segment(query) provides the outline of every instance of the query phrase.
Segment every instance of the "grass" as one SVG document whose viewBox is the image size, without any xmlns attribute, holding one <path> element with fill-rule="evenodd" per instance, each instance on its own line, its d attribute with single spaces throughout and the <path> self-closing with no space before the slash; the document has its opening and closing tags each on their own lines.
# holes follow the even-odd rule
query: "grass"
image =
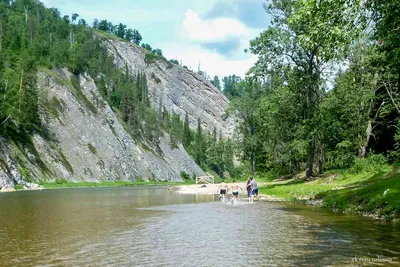
<svg viewBox="0 0 400 267">
<path fill-rule="evenodd" d="M 311 182 L 304 179 L 293 179 L 282 181 L 277 181 L 269 182 L 260 187 L 260 193 L 278 197 L 284 200 L 293 201 L 303 201 L 307 199 L 313 200 L 318 199 L 323 200 L 322 206 L 333 210 L 353 213 L 372 214 L 382 218 L 392 219 L 396 219 L 400 218 L 400 168 L 397 166 L 388 166 L 381 169 L 377 172 L 366 171 L 356 174 L 342 172 L 336 179 L 332 179 L 334 174 L 328 174 Z"/>
<path fill-rule="evenodd" d="M 159 185 L 172 186 L 176 185 L 193 184 L 193 181 L 191 180 L 183 182 L 174 182 L 152 181 L 136 181 L 132 182 L 126 181 L 112 181 L 90 182 L 80 182 L 72 183 L 74 182 L 69 182 L 63 179 L 56 179 L 56 182 L 41 182 L 41 186 L 46 189 L 70 188 L 74 188 L 97 187 L 111 187 L 134 186 L 147 186 L 151 185 L 152 186 Z"/>
<path fill-rule="evenodd" d="M 22 190 L 25 188 L 21 185 L 17 184 L 15 186 L 15 190 Z"/>
<path fill-rule="evenodd" d="M 118 37 L 112 34 L 101 30 L 95 29 L 94 32 L 101 38 L 107 40 L 109 39 L 116 40 L 124 42 L 128 42 L 128 41 Z"/>
<path fill-rule="evenodd" d="M 46 100 L 43 105 L 47 109 L 48 113 L 52 115 L 55 118 L 59 119 L 60 117 L 60 112 L 63 112 L 64 110 L 65 103 L 60 99 L 59 99 L 54 96 L 49 100 L 48 101 Z"/>
</svg>

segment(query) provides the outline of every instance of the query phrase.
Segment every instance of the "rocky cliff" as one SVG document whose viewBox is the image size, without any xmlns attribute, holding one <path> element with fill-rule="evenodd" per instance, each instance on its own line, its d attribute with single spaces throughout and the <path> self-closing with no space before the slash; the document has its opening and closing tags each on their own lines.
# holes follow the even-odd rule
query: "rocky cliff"
<svg viewBox="0 0 400 267">
<path fill-rule="evenodd" d="M 131 181 L 142 179 L 181 181 L 180 172 L 184 171 L 190 174 L 200 175 L 204 174 L 180 144 L 177 148 L 171 149 L 169 135 L 164 132 L 157 145 L 149 144 L 144 140 L 136 140 L 125 129 L 115 112 L 101 96 L 92 78 L 85 74 L 76 77 L 65 69 L 52 71 L 44 69 L 38 72 L 38 81 L 40 117 L 47 134 L 34 134 L 30 146 L 21 146 L 15 143 L 9 143 L 0 137 L 0 188 L 13 187 L 17 184 L 23 185 L 28 181 L 64 179 L 71 181 L 83 181 L 120 180 Z M 196 128 L 199 117 L 204 127 L 210 131 L 215 127 L 225 136 L 232 136 L 235 122 L 231 119 L 224 119 L 223 115 L 229 103 L 225 96 L 203 78 L 180 66 L 163 61 L 145 62 L 145 50 L 132 44 L 109 39 L 106 44 L 110 53 L 114 56 L 117 67 L 128 67 L 132 75 L 140 71 L 145 73 L 148 78 L 148 86 L 152 106 L 157 109 L 160 104 L 169 111 L 174 111 L 182 117 L 188 112 L 191 127 Z M 79 86 L 73 86 L 71 79 L 77 79 Z"/>
<path fill-rule="evenodd" d="M 34 153 L 28 149 L 19 148 L 2 140 L 0 150 L 3 159 L 0 174 L 0 187 L 10 187 L 16 184 L 24 184 L 24 171 L 30 175 L 29 180 L 62 178 L 71 181 L 83 181 L 118 180 L 133 181 L 138 179 L 180 181 L 180 172 L 184 171 L 190 174 L 204 174 L 187 153 L 181 145 L 174 149 L 170 146 L 168 134 L 164 132 L 156 149 L 147 144 L 132 138 L 119 121 L 115 113 L 99 93 L 92 79 L 86 75 L 79 76 L 80 92 L 70 84 L 72 74 L 65 70 L 54 73 L 47 71 L 38 73 L 38 84 L 41 97 L 40 111 L 42 123 L 46 126 L 50 136 L 46 139 L 39 135 L 33 135 Z"/>
<path fill-rule="evenodd" d="M 148 78 L 148 86 L 151 101 L 154 108 L 158 108 L 160 105 L 170 112 L 174 111 L 184 119 L 186 111 L 188 114 L 190 125 L 192 129 L 196 129 L 198 117 L 201 119 L 202 126 L 210 132 L 212 132 L 214 127 L 225 137 L 232 137 L 236 123 L 232 117 L 226 118 L 224 115 L 230 101 L 217 89 L 208 81 L 201 76 L 181 66 L 162 60 L 146 60 L 146 50 L 129 42 L 123 42 L 112 39 L 105 41 L 110 54 L 114 56 L 116 66 L 123 68 L 128 67 L 133 76 L 139 71 L 145 73 Z"/>
</svg>

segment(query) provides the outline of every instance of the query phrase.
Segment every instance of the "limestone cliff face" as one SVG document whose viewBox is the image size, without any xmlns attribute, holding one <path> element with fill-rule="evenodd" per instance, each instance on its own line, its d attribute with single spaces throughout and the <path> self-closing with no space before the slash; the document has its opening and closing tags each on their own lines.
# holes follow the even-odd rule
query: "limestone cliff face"
<svg viewBox="0 0 400 267">
<path fill-rule="evenodd" d="M 119 180 L 132 181 L 140 179 L 147 180 L 151 179 L 158 180 L 181 181 L 180 172 L 184 171 L 190 174 L 204 175 L 203 171 L 196 164 L 181 145 L 174 149 L 170 148 L 170 137 L 165 132 L 157 144 L 149 144 L 144 140 L 135 140 L 124 128 L 124 124 L 120 122 L 115 112 L 101 96 L 92 78 L 84 74 L 76 78 L 66 70 L 49 71 L 43 69 L 38 75 L 39 104 L 41 121 L 48 135 L 34 135 L 30 146 L 26 147 L 8 142 L 0 136 L 0 189 L 13 187 L 17 184 L 22 185 L 29 181 L 64 179 L 71 181 L 82 181 Z M 160 60 L 145 63 L 146 50 L 123 41 L 109 40 L 104 42 L 110 54 L 114 56 L 116 67 L 123 68 L 127 67 L 133 76 L 139 71 L 146 74 L 148 83 L 149 93 L 153 108 L 157 109 L 161 106 L 180 115 L 182 119 L 188 113 L 191 128 L 195 129 L 199 117 L 204 128 L 210 132 L 215 128 L 226 137 L 232 137 L 236 122 L 231 118 L 223 117 L 230 101 L 210 83 L 198 75 L 180 66 Z M 75 79 L 74 85 L 70 82 Z"/>
<path fill-rule="evenodd" d="M 92 79 L 85 75 L 79 76 L 80 90 L 73 87 L 69 82 L 72 74 L 65 70 L 61 70 L 56 73 L 46 73 L 42 72 L 38 74 L 38 84 L 40 95 L 40 109 L 41 119 L 49 134 L 49 138 L 45 139 L 38 135 L 33 136 L 33 141 L 36 155 L 30 155 L 29 150 L 23 151 L 1 139 L 0 150 L 2 161 L 0 168 L 0 187 L 13 187 L 16 183 L 24 184 L 23 169 L 29 171 L 31 180 L 61 178 L 71 181 L 83 181 L 118 180 L 133 181 L 139 179 L 150 180 L 148 179 L 175 181 L 181 181 L 180 172 L 184 171 L 190 174 L 204 175 L 204 173 L 187 153 L 181 145 L 174 149 L 170 147 L 169 137 L 166 132 L 161 138 L 157 148 L 133 139 L 119 121 L 115 113 L 99 93 Z M 24 152 L 29 156 L 23 156 Z"/>
<path fill-rule="evenodd" d="M 229 100 L 216 88 L 202 77 L 186 69 L 179 65 L 171 64 L 161 60 L 157 60 L 151 63 L 145 63 L 146 50 L 130 43 L 113 40 L 107 40 L 106 44 L 110 53 L 115 57 L 115 64 L 119 67 L 124 69 L 126 65 L 134 76 L 138 70 L 146 74 L 148 81 L 149 94 L 154 108 L 158 108 L 160 104 L 170 112 L 174 111 L 184 119 L 185 113 L 188 112 L 190 125 L 193 130 L 197 127 L 197 119 L 200 118 L 204 128 L 211 132 L 215 126 L 218 133 L 221 131 L 224 137 L 232 137 L 236 123 L 232 117 L 225 118 L 224 114 L 229 104 Z"/>
</svg>

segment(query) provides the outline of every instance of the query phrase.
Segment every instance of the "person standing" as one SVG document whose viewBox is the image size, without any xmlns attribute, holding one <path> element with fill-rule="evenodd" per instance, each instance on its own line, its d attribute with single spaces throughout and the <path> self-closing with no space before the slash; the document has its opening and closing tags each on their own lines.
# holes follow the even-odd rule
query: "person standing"
<svg viewBox="0 0 400 267">
<path fill-rule="evenodd" d="M 258 186 L 256 180 L 252 177 L 250 177 L 251 181 L 250 180 L 251 192 L 251 202 L 255 201 L 254 200 L 254 196 L 256 196 L 259 201 L 258 190 Z"/>
<path fill-rule="evenodd" d="M 251 176 L 249 176 L 247 180 L 246 185 L 247 192 L 249 203 L 251 199 L 250 196 L 251 198 L 251 190 L 252 192 L 250 183 L 251 181 Z"/>
<path fill-rule="evenodd" d="M 223 179 L 222 182 L 219 186 L 217 192 L 217 193 L 221 194 L 219 196 L 219 200 L 220 200 L 224 201 L 225 197 L 225 194 L 226 196 L 228 190 L 228 186 Z"/>
</svg>

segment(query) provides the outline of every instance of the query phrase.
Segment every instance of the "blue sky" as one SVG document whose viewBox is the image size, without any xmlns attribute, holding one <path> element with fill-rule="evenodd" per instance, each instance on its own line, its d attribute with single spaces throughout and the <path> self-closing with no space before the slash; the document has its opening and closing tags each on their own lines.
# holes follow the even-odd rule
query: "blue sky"
<svg viewBox="0 0 400 267">
<path fill-rule="evenodd" d="M 110 20 L 115 24 L 121 22 L 131 28 L 138 29 L 143 37 L 143 42 L 148 43 L 153 47 L 162 49 L 165 56 L 169 59 L 176 59 L 196 70 L 199 64 L 202 70 L 207 72 L 209 76 L 217 75 L 221 77 L 233 74 L 243 76 L 256 60 L 254 55 L 244 53 L 244 49 L 249 47 L 249 41 L 255 37 L 269 25 L 269 18 L 261 5 L 267 0 L 121 0 L 117 1 L 93 0 L 40 0 L 48 7 L 57 7 L 62 15 L 76 13 L 91 23 L 94 18 Z"/>
</svg>

